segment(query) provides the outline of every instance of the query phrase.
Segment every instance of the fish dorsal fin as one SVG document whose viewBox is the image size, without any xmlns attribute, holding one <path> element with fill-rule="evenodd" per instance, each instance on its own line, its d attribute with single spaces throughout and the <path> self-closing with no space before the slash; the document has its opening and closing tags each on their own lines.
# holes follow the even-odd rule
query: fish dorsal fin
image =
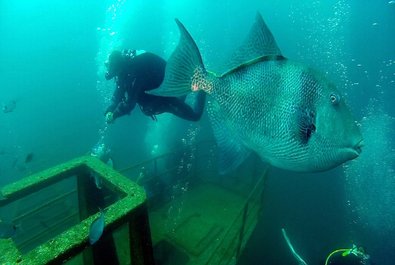
<svg viewBox="0 0 395 265">
<path fill-rule="evenodd" d="M 240 65 L 260 57 L 267 56 L 281 56 L 281 52 L 277 45 L 275 40 L 270 30 L 265 23 L 260 13 L 257 11 L 255 22 L 251 28 L 247 37 L 244 41 L 242 45 L 233 53 L 232 58 L 227 68 L 232 69 L 237 67 Z"/>
</svg>

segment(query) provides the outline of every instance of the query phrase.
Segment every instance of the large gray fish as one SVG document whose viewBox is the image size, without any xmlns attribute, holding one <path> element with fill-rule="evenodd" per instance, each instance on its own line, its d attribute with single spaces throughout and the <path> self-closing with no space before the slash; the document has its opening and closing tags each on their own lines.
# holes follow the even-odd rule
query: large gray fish
<svg viewBox="0 0 395 265">
<path fill-rule="evenodd" d="M 226 173 L 236 168 L 253 150 L 265 161 L 278 168 L 302 172 L 312 172 L 328 170 L 357 157 L 360 153 L 363 142 L 361 133 L 344 99 L 336 88 L 324 75 L 305 65 L 289 60 L 282 56 L 274 38 L 258 12 L 256 20 L 245 42 L 232 58 L 233 66 L 229 71 L 219 76 L 206 70 L 196 44 L 181 22 L 175 19 L 181 34 L 179 43 L 169 60 L 166 68 L 165 79 L 162 86 L 150 93 L 163 96 L 181 96 L 193 91 L 204 91 L 210 95 L 209 114 L 219 148 L 220 173 Z"/>
</svg>

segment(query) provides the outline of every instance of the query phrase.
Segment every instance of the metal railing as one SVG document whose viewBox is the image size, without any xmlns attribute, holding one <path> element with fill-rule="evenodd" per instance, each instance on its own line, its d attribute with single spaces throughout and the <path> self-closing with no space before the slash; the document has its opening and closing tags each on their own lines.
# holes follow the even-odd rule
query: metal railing
<svg viewBox="0 0 395 265">
<path fill-rule="evenodd" d="M 186 173 L 194 177 L 205 174 L 217 174 L 215 155 L 214 150 L 216 147 L 215 141 L 204 141 L 192 146 L 185 146 L 179 149 L 127 167 L 117 170 L 121 173 L 127 176 L 141 185 L 162 176 L 169 175 L 180 175 L 184 178 Z M 253 188 L 244 203 L 237 216 L 218 242 L 214 250 L 208 259 L 206 264 L 229 264 L 229 256 L 237 260 L 245 243 L 246 235 L 251 232 L 250 229 L 256 221 L 260 207 L 261 196 L 267 171 L 261 173 Z M 20 248 L 28 250 L 31 243 L 49 236 L 52 232 L 57 230 L 70 220 L 74 218 L 78 219 L 78 209 L 69 212 L 46 227 L 46 232 L 33 234 L 30 237 L 18 242 Z M 13 222 L 18 223 L 39 214 L 45 208 L 49 208 L 61 201 L 66 201 L 77 195 L 77 190 L 73 189 L 57 196 L 41 205 L 33 208 L 26 212 L 15 217 Z M 186 170 L 179 165 L 180 159 L 186 159 L 187 156 L 192 167 Z M 225 242 L 232 242 L 232 244 L 225 244 Z"/>
<path fill-rule="evenodd" d="M 37 264 L 60 264 L 71 258 L 81 254 L 85 264 L 96 264 L 103 259 L 113 265 L 117 258 L 133 258 L 134 264 L 153 264 L 152 246 L 146 204 L 146 195 L 142 188 L 124 177 L 94 157 L 84 156 L 35 174 L 3 187 L 0 191 L 0 208 L 4 213 L 19 205 L 25 212 L 15 217 L 15 221 L 24 226 L 19 238 L 0 239 L 0 263 Z M 103 231 L 103 239 L 95 245 L 89 245 L 89 227 L 99 215 L 98 208 L 106 209 L 106 219 Z M 122 226 L 128 226 L 127 237 L 129 252 L 121 255 L 116 252 L 116 241 L 110 236 Z M 53 207 L 58 205 L 60 201 L 68 200 L 72 196 L 76 197 L 74 203 L 73 211 L 65 210 L 54 211 Z M 40 214 L 48 215 L 51 220 L 51 224 L 41 224 L 41 231 L 37 225 L 40 221 Z M 73 185 L 78 188 L 59 195 L 56 193 Z M 102 183 L 101 187 L 95 186 L 94 176 Z M 107 192 L 111 198 L 109 202 L 104 202 Z M 106 253 L 101 252 L 99 247 L 106 247 Z M 20 249 L 26 247 L 26 252 Z M 110 251 L 113 255 L 109 255 Z"/>
<path fill-rule="evenodd" d="M 247 235 L 251 234 L 253 228 L 257 221 L 261 205 L 262 195 L 264 184 L 267 174 L 267 168 L 261 175 L 253 188 L 243 204 L 243 206 L 231 224 L 218 242 L 216 247 L 209 259 L 207 260 L 206 264 L 216 264 L 220 265 L 224 264 L 232 264 L 236 262 L 240 256 L 242 249 L 246 243 Z M 233 242 L 230 244 L 225 244 L 225 242 Z"/>
</svg>

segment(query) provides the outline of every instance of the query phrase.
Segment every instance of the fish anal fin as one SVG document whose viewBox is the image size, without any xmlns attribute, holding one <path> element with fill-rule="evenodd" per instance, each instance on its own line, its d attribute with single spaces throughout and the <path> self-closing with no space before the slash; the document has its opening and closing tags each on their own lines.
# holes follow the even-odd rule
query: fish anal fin
<svg viewBox="0 0 395 265">
<path fill-rule="evenodd" d="M 208 111 L 214 133 L 217 142 L 218 148 L 218 162 L 219 172 L 221 175 L 229 173 L 236 169 L 250 155 L 251 151 L 246 148 L 241 140 L 237 135 L 232 133 L 224 123 L 224 120 L 221 114 L 219 104 L 215 100 L 211 100 L 208 104 Z"/>
</svg>

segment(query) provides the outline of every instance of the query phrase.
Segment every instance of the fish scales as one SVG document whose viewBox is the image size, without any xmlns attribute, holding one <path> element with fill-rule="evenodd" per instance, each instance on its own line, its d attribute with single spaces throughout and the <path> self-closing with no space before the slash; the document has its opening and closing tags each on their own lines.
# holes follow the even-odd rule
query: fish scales
<svg viewBox="0 0 395 265">
<path fill-rule="evenodd" d="M 295 111 L 306 106 L 312 109 L 315 101 L 315 97 L 320 93 L 319 88 L 313 80 L 309 80 L 303 74 L 303 70 L 300 65 L 291 63 L 287 60 L 280 61 L 264 61 L 223 77 L 223 80 L 218 80 L 213 91 L 213 96 L 219 103 L 226 119 L 232 121 L 235 132 L 242 135 L 243 139 L 249 139 L 244 143 L 250 147 L 263 146 L 260 151 L 265 154 L 263 157 L 270 155 L 282 157 L 286 155 L 294 155 L 295 159 L 308 159 L 301 153 L 295 153 L 295 149 L 293 144 L 295 135 L 298 133 L 293 130 L 288 122 L 294 119 Z M 304 90 L 300 88 L 303 80 L 304 86 Z M 281 141 L 272 141 L 280 138 L 281 136 Z"/>
</svg>

